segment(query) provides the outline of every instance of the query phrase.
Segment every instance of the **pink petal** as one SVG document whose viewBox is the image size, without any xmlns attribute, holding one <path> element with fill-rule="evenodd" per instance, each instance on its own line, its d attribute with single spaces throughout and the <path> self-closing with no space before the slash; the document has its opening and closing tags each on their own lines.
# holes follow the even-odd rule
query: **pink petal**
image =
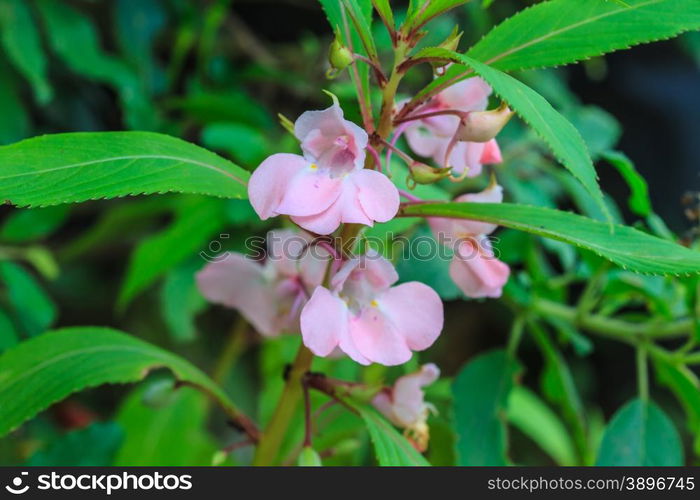
<svg viewBox="0 0 700 500">
<path fill-rule="evenodd" d="M 438 379 L 440 372 L 436 365 L 432 364 L 426 364 L 418 371 L 399 378 L 395 383 L 393 389 L 393 411 L 397 420 L 401 421 L 403 426 L 408 427 L 425 417 L 426 407 L 422 388 L 433 383 Z"/>
<path fill-rule="evenodd" d="M 497 224 L 468 220 L 454 220 L 453 226 L 457 239 L 462 235 L 487 235 L 492 233 L 498 226 Z M 495 184 L 488 187 L 484 190 L 478 193 L 471 193 L 459 196 L 454 200 L 457 202 L 494 203 L 501 203 L 503 200 L 503 188 L 499 185 Z"/>
<path fill-rule="evenodd" d="M 491 87 L 480 77 L 473 77 L 457 83 L 447 88 L 439 94 L 439 98 L 441 105 L 445 108 L 457 109 L 461 111 L 480 111 L 486 109 L 488 102 L 488 98 L 492 91 Z"/>
<path fill-rule="evenodd" d="M 300 319 L 301 331 L 304 345 L 310 349 L 316 355 L 324 357 L 329 355 L 339 343 L 340 337 L 347 337 L 348 319 L 348 311 L 344 302 L 330 293 L 326 288 L 319 286 L 314 291 L 311 297 L 302 310 Z"/>
<path fill-rule="evenodd" d="M 358 317 L 352 318 L 350 322 L 350 336 L 361 355 L 370 361 L 389 366 L 403 364 L 411 358 L 412 354 L 403 337 L 380 311 L 377 307 L 370 306 L 363 309 Z"/>
<path fill-rule="evenodd" d="M 260 164 L 253 173 L 248 184 L 248 192 L 250 201 L 255 211 L 263 220 L 278 215 L 277 209 L 285 194 L 292 178 L 309 164 L 302 156 L 284 153 L 279 153 L 269 157 Z"/>
<path fill-rule="evenodd" d="M 408 144 L 412 151 L 418 155 L 425 157 L 431 157 L 434 155 L 440 144 L 445 139 L 435 135 L 433 131 L 422 125 L 416 125 L 406 129 L 405 134 Z"/>
<path fill-rule="evenodd" d="M 422 283 L 416 282 L 409 282 L 390 288 L 376 298 L 379 308 L 395 327 L 397 332 L 404 338 L 409 348 L 413 350 L 424 350 L 431 346 L 441 333 L 444 321 L 443 305 L 441 299 L 433 289 Z"/>
<path fill-rule="evenodd" d="M 332 177 L 328 171 L 320 168 L 313 163 L 298 171 L 289 181 L 283 197 L 277 209 L 277 213 L 295 216 L 307 216 L 319 214 L 329 208 L 340 196 L 344 181 L 339 177 Z"/>
<path fill-rule="evenodd" d="M 510 273 L 508 265 L 497 259 L 488 252 L 478 248 L 474 241 L 470 240 L 461 243 L 450 265 L 450 275 L 452 279 L 467 297 L 478 298 L 486 297 L 497 298 L 501 296 L 502 288 L 507 281 Z"/>
<path fill-rule="evenodd" d="M 392 182 L 383 174 L 373 170 L 363 169 L 353 172 L 350 176 L 352 181 L 358 187 L 358 196 L 359 202 L 366 215 L 373 221 L 381 222 L 385 222 L 392 219 L 398 211 L 400 201 L 398 191 Z"/>
<path fill-rule="evenodd" d="M 485 143 L 485 147 L 483 151 L 480 159 L 480 163 L 485 164 L 497 164 L 502 162 L 502 155 L 499 147 L 495 138 Z"/>
<path fill-rule="evenodd" d="M 296 277 L 299 273 L 299 266 L 306 253 L 306 248 L 313 238 L 306 233 L 287 229 L 278 229 L 267 232 L 267 249 L 268 247 L 267 261 L 274 265 L 280 274 L 290 277 Z"/>
<path fill-rule="evenodd" d="M 278 333 L 275 328 L 275 321 L 277 313 L 277 304 L 273 286 L 265 281 L 261 265 L 239 254 L 230 254 L 223 260 L 209 263 L 195 276 L 199 289 L 206 299 L 213 303 L 220 304 L 236 309 L 252 324 L 259 333 L 266 335 L 272 335 Z"/>
</svg>

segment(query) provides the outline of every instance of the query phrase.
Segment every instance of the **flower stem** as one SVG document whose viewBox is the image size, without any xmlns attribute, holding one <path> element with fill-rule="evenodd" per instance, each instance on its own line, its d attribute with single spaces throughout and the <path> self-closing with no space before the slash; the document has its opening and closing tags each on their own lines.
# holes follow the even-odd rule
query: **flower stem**
<svg viewBox="0 0 700 500">
<path fill-rule="evenodd" d="M 302 397 L 302 378 L 310 368 L 313 357 L 311 351 L 302 344 L 299 349 L 295 360 L 288 373 L 288 377 L 280 399 L 268 425 L 261 435 L 252 464 L 258 466 L 267 466 L 272 465 L 276 462 L 282 442 L 294 414 Z"/>
<path fill-rule="evenodd" d="M 243 316 L 239 316 L 232 328 L 226 346 L 217 360 L 212 374 L 212 378 L 217 384 L 222 385 L 231 369 L 240 355 L 245 350 L 247 343 L 246 332 L 248 328 L 248 324 Z"/>
</svg>

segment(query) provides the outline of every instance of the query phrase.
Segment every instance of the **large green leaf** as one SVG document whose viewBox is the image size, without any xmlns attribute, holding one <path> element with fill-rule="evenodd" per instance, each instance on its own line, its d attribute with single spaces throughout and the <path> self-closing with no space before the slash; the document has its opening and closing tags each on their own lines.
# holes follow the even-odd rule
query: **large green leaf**
<svg viewBox="0 0 700 500">
<path fill-rule="evenodd" d="M 19 206 L 43 206 L 130 195 L 170 192 L 196 193 L 231 198 L 246 198 L 246 185 L 249 173 L 215 154 L 189 143 L 169 136 L 147 132 L 101 132 L 97 133 L 75 133 L 41 136 L 0 148 L 0 198 Z"/>
<path fill-rule="evenodd" d="M 486 81 L 493 89 L 524 121 L 530 125 L 551 150 L 556 158 L 581 182 L 595 202 L 607 213 L 602 193 L 598 185 L 596 172 L 583 139 L 575 127 L 557 111 L 542 96 L 526 85 L 514 78 L 467 56 L 441 48 L 427 48 L 420 51 L 415 55 L 416 59 L 436 57 L 450 60 L 467 66 Z"/>
<path fill-rule="evenodd" d="M 700 252 L 691 250 L 669 241 L 658 238 L 627 226 L 615 225 L 612 232 L 608 224 L 567 212 L 545 208 L 505 203 L 499 204 L 477 203 L 428 203 L 404 206 L 402 214 L 408 216 L 431 216 L 470 219 L 489 222 L 565 242 L 592 251 L 618 265 L 637 272 L 652 274 L 700 274 Z"/>
<path fill-rule="evenodd" d="M 133 298 L 166 273 L 189 257 L 207 249 L 208 244 L 225 223 L 224 203 L 217 199 L 190 199 L 180 207 L 174 221 L 164 230 L 142 241 L 131 256 L 126 276 L 118 300 L 120 307 L 126 306 Z"/>
<path fill-rule="evenodd" d="M 143 380 L 153 369 L 168 368 L 179 381 L 197 388 L 208 394 L 233 418 L 239 417 L 238 411 L 225 393 L 201 371 L 185 360 L 171 353 L 124 333 L 112 329 L 95 327 L 73 327 L 46 333 L 16 346 L 0 356 L 0 436 L 4 435 L 49 406 L 75 392 L 104 384 L 122 384 Z"/>
<path fill-rule="evenodd" d="M 52 98 L 52 90 L 47 77 L 47 60 L 41 45 L 40 35 L 30 9 L 30 4 L 24 0 L 0 0 L 0 38 L 4 51 L 17 68 L 27 79 L 31 84 L 38 102 L 44 104 Z"/>
<path fill-rule="evenodd" d="M 380 466 L 426 466 L 430 465 L 420 453 L 383 417 L 377 411 L 370 407 L 346 400 L 360 415 L 364 421 L 373 444 L 378 462 Z"/>
<path fill-rule="evenodd" d="M 146 386 L 134 391 L 123 403 L 116 418 L 124 433 L 124 440 L 116 455 L 113 466 L 201 466 L 210 465 L 217 448 L 206 430 L 207 407 L 206 400 L 201 394 L 190 388 L 184 387 L 177 389 L 165 404 L 155 407 L 146 405 L 144 400 L 145 392 L 150 387 Z"/>
<path fill-rule="evenodd" d="M 454 402 L 454 429 L 457 436 L 457 452 L 459 459 L 459 465 L 469 465 L 500 466 L 507 465 L 508 461 L 506 454 L 507 445 L 506 426 L 505 422 L 508 399 L 516 377 L 521 370 L 519 363 L 510 357 L 502 350 L 494 350 L 472 359 L 459 373 L 452 386 Z"/>
<path fill-rule="evenodd" d="M 509 422 L 526 434 L 555 460 L 559 465 L 568 466 L 576 465 L 576 454 L 574 444 L 565 426 L 559 418 L 535 393 L 524 387 L 517 386 L 511 391 L 508 401 L 508 408 L 507 413 Z"/>
<path fill-rule="evenodd" d="M 680 438 L 671 420 L 665 415 L 661 409 L 652 402 L 646 402 L 639 399 L 634 399 L 618 411 L 613 417 L 605 431 L 600 448 L 596 465 L 603 466 L 679 466 L 683 465 L 683 453 Z"/>
<path fill-rule="evenodd" d="M 622 1 L 598 0 L 554 0 L 540 3 L 524 10 L 494 28 L 467 52 L 469 56 L 505 71 L 566 64 L 642 43 L 670 38 L 683 32 L 700 28 L 700 3 L 696 0 L 626 0 Z"/>
</svg>

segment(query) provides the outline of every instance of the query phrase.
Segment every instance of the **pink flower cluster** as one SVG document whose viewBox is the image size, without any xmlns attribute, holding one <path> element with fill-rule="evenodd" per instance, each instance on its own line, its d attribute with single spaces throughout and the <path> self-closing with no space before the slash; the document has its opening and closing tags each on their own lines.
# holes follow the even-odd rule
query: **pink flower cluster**
<svg viewBox="0 0 700 500">
<path fill-rule="evenodd" d="M 425 350 L 435 342 L 443 327 L 443 305 L 437 293 L 423 283 L 413 282 L 395 285 L 399 278 L 391 262 L 373 252 L 347 259 L 309 234 L 286 230 L 270 232 L 269 256 L 262 264 L 237 253 L 207 265 L 196 277 L 200 290 L 208 300 L 238 309 L 262 335 L 274 335 L 287 331 L 301 331 L 304 344 L 316 355 L 327 356 L 339 350 L 361 364 L 377 363 L 395 365 L 407 362 L 415 351 Z M 262 219 L 286 214 L 299 226 L 316 235 L 330 235 L 343 223 L 370 225 L 391 220 L 399 209 L 399 191 L 381 171 L 364 168 L 369 137 L 365 131 L 346 119 L 336 100 L 325 110 L 304 112 L 293 126 L 303 154 L 273 154 L 254 171 L 249 183 L 249 198 L 254 209 Z M 480 78 L 471 78 L 440 93 L 417 112 L 438 114 L 416 119 L 404 127 L 409 145 L 416 153 L 449 163 L 455 171 L 474 176 L 480 172 L 482 164 L 502 161 L 495 139 L 478 142 L 464 141 L 464 137 L 482 137 L 478 131 L 481 115 L 468 123 L 463 119 L 485 109 L 491 89 Z M 434 232 L 456 247 L 449 275 L 469 297 L 498 297 L 509 274 L 508 266 L 496 259 L 487 237 L 497 226 L 468 220 L 430 218 L 429 223 Z M 437 377 L 437 368 L 429 364 L 417 374 L 399 379 L 393 393 L 384 391 L 375 402 L 390 419 L 420 435 L 426 412 L 418 389 Z M 459 196 L 456 201 L 501 203 L 503 190 L 493 182 L 484 192 Z M 413 399 L 406 402 L 403 395 L 410 394 Z M 457 111 L 458 115 L 439 113 Z"/>
</svg>

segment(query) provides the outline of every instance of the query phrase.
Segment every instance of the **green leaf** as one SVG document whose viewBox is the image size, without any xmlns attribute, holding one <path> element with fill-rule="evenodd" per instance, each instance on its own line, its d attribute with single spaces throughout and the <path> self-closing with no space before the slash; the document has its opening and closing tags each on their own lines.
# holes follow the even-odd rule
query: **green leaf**
<svg viewBox="0 0 700 500">
<path fill-rule="evenodd" d="M 2 74 L 2 78 L 0 78 L 0 109 L 2 109 L 2 113 L 0 113 L 0 146 L 21 140 L 29 135 L 31 126 L 29 115 L 23 104 L 17 89 L 15 79 L 11 77 L 8 66 L 0 59 L 0 74 Z"/>
<path fill-rule="evenodd" d="M 0 278 L 7 289 L 6 294 L 21 331 L 28 336 L 39 335 L 49 328 L 56 319 L 58 312 L 57 307 L 35 278 L 21 267 L 13 262 L 0 262 Z"/>
<path fill-rule="evenodd" d="M 695 0 L 627 0 L 617 2 L 601 0 L 555 0 L 541 3 L 523 10 L 494 28 L 468 52 L 469 56 L 505 71 L 520 69 L 562 65 L 589 58 L 642 43 L 670 38 L 683 32 L 700 28 L 700 4 Z"/>
<path fill-rule="evenodd" d="M 573 442 L 566 428 L 559 418 L 535 393 L 524 387 L 517 386 L 511 391 L 508 401 L 508 408 L 507 413 L 509 422 L 528 436 L 555 460 L 559 465 L 568 466 L 577 465 L 576 454 Z"/>
<path fill-rule="evenodd" d="M 434 57 L 447 59 L 467 66 L 484 79 L 503 100 L 526 122 L 530 125 L 551 150 L 556 158 L 581 182 L 595 202 L 607 213 L 602 193 L 597 182 L 597 175 L 588 152 L 586 145 L 577 129 L 557 111 L 539 94 L 521 82 L 510 76 L 467 56 L 441 48 L 427 48 L 420 51 L 413 57 L 417 59 Z"/>
<path fill-rule="evenodd" d="M 0 0 L 0 40 L 8 57 L 31 84 L 37 101 L 41 104 L 45 104 L 51 100 L 53 92 L 47 77 L 47 60 L 42 47 L 40 35 L 30 9 L 30 4 L 23 0 Z"/>
<path fill-rule="evenodd" d="M 123 430 L 125 437 L 112 465 L 121 466 L 210 466 L 217 447 L 206 431 L 207 413 L 207 402 L 202 394 L 189 387 L 179 387 L 165 405 L 154 408 L 144 403 L 144 394 L 150 386 L 146 385 L 137 389 L 127 397 L 118 412 L 116 419 Z"/>
<path fill-rule="evenodd" d="M 426 203 L 405 206 L 402 210 L 402 215 L 411 216 L 432 216 L 470 219 L 493 223 L 561 241 L 592 251 L 618 265 L 636 272 L 651 274 L 700 274 L 700 253 L 640 231 L 627 226 L 615 225 L 613 233 L 608 224 L 590 219 L 568 212 L 544 208 L 505 203 L 499 204 L 477 203 L 445 203 L 439 204 Z"/>
<path fill-rule="evenodd" d="M 19 342 L 18 334 L 10 318 L 4 310 L 0 308 L 0 353 L 13 346 Z"/>
<path fill-rule="evenodd" d="M 34 241 L 50 235 L 60 227 L 68 217 L 70 208 L 67 206 L 53 206 L 53 207 L 30 209 L 20 209 L 13 212 L 5 221 L 0 230 L 0 239 L 7 242 L 14 243 L 20 243 Z"/>
<path fill-rule="evenodd" d="M 231 198 L 246 198 L 246 185 L 249 173 L 215 154 L 189 143 L 169 136 L 147 132 L 102 132 L 97 133 L 75 133 L 41 136 L 0 148 L 0 163 L 4 166 L 0 175 L 0 198 L 19 206 L 43 206 L 130 195 L 170 192 L 196 193 Z"/>
<path fill-rule="evenodd" d="M 683 453 L 680 438 L 672 422 L 656 404 L 638 399 L 634 399 L 628 403 L 617 412 L 607 426 L 601 443 L 596 465 L 601 466 L 679 466 L 683 465 Z"/>
<path fill-rule="evenodd" d="M 37 0 L 36 4 L 44 21 L 49 42 L 54 51 L 72 71 L 93 80 L 110 85 L 116 89 L 126 110 L 126 120 L 129 127 L 137 129 L 154 129 L 157 123 L 152 102 L 147 96 L 137 76 L 122 60 L 102 50 L 94 22 L 79 11 L 65 3 L 52 0 Z"/>
<path fill-rule="evenodd" d="M 366 0 L 341 0 L 357 32 L 368 55 L 373 58 L 377 58 L 377 50 L 374 41 L 371 28 L 372 20 L 372 12 L 371 3 Z M 369 5 L 369 9 L 365 8 Z"/>
<path fill-rule="evenodd" d="M 231 155 L 235 161 L 239 162 L 243 165 L 252 168 L 256 167 L 267 155 L 270 148 L 265 133 L 260 129 L 237 123 L 217 122 L 205 126 L 202 130 L 202 144 L 211 149 L 225 152 Z"/>
<path fill-rule="evenodd" d="M 233 419 L 239 416 L 237 409 L 224 392 L 200 370 L 185 360 L 171 353 L 117 330 L 95 327 L 74 327 L 49 332 L 22 343 L 0 355 L 0 437 L 6 434 L 54 403 L 77 391 L 106 384 L 123 384 L 142 380 L 152 371 L 159 368 L 168 368 L 179 381 L 203 391 L 219 404 Z"/>
<path fill-rule="evenodd" d="M 426 466 L 430 465 L 420 453 L 383 417 L 373 408 L 346 399 L 346 403 L 355 409 L 364 421 L 373 444 L 378 462 L 380 466 Z"/>
<path fill-rule="evenodd" d="M 654 366 L 659 383 L 669 388 L 674 394 L 683 407 L 687 416 L 687 423 L 688 427 L 695 439 L 694 445 L 696 454 L 700 456 L 700 382 L 697 375 L 686 366 L 672 364 L 665 360 L 658 358 L 654 358 Z"/>
<path fill-rule="evenodd" d="M 126 276 L 118 298 L 119 307 L 124 307 L 138 294 L 154 283 L 157 279 L 192 255 L 208 248 L 208 244 L 218 231 L 224 226 L 225 220 L 224 205 L 220 199 L 195 198 L 189 201 L 182 206 L 171 225 L 161 232 L 143 240 L 131 256 Z"/>
<path fill-rule="evenodd" d="M 517 376 L 522 369 L 518 362 L 510 357 L 502 350 L 493 350 L 470 360 L 459 373 L 452 386 L 454 402 L 454 429 L 457 436 L 457 452 L 459 459 L 459 465 L 466 466 L 479 465 L 486 466 L 507 465 L 507 431 L 505 422 L 508 399 Z"/>
<path fill-rule="evenodd" d="M 191 265 L 183 265 L 169 272 L 164 281 L 160 295 L 161 312 L 169 331 L 174 339 L 179 342 L 188 342 L 194 340 L 197 332 L 194 319 L 195 315 L 205 307 L 206 301 L 198 291 L 195 281 L 195 273 L 202 261 L 197 266 Z"/>
<path fill-rule="evenodd" d="M 611 151 L 603 154 L 602 157 L 618 171 L 625 181 L 630 189 L 631 193 L 628 199 L 628 205 L 631 211 L 637 215 L 644 217 L 651 215 L 652 211 L 651 201 L 648 192 L 648 185 L 645 179 L 639 174 L 631 160 L 625 154 L 618 152 Z"/>
<path fill-rule="evenodd" d="M 46 448 L 35 452 L 27 462 L 28 466 L 82 466 L 110 466 L 114 456 L 123 439 L 123 433 L 121 428 L 113 422 L 96 422 L 85 428 L 72 431 L 52 441 Z"/>
<path fill-rule="evenodd" d="M 414 3 L 412 8 L 409 8 L 409 12 L 403 28 L 404 32 L 418 29 L 434 18 L 456 7 L 469 2 L 471 0 L 425 0 L 418 5 Z"/>
<path fill-rule="evenodd" d="M 394 27 L 394 21 L 393 12 L 391 8 L 389 0 L 372 0 L 372 3 L 382 20 L 385 25 L 391 29 L 395 28 Z"/>
</svg>

